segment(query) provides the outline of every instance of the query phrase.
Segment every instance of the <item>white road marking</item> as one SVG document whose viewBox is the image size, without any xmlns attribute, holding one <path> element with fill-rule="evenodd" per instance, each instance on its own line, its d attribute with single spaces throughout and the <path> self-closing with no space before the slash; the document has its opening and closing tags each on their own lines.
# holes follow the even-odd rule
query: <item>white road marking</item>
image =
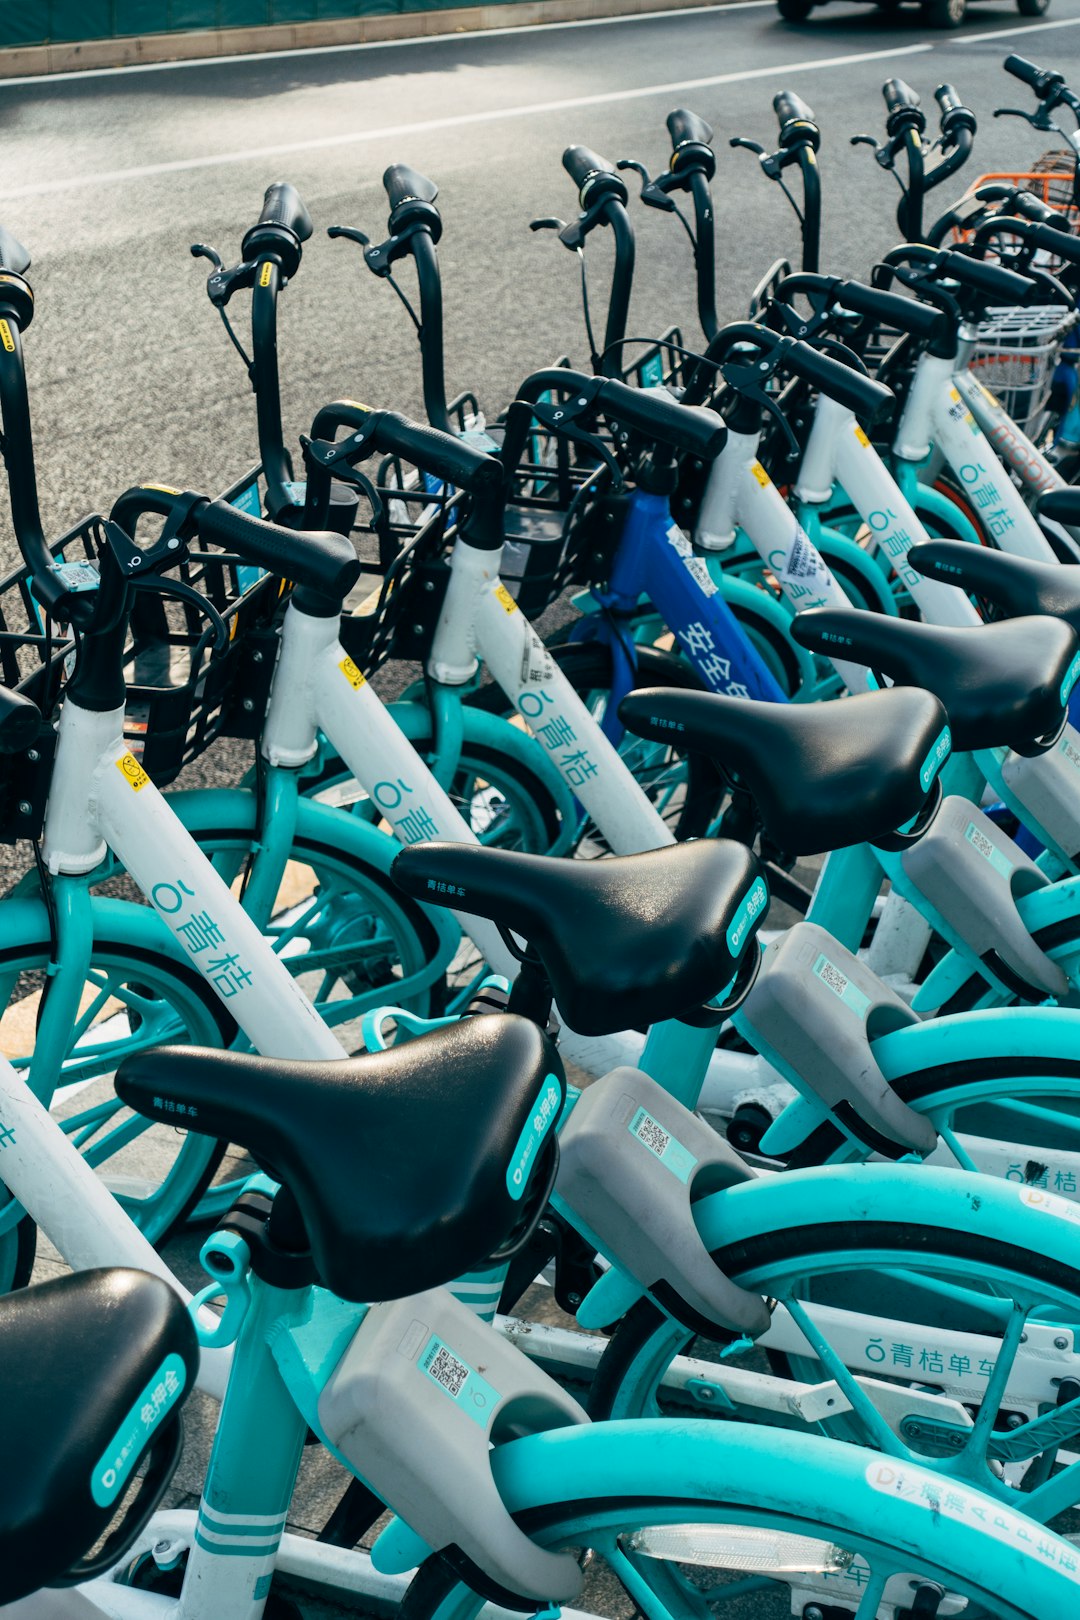
<svg viewBox="0 0 1080 1620">
<path fill-rule="evenodd" d="M 340 134 L 234 152 L 215 154 L 46 181 L 26 186 L 0 186 L 0 199 L 17 199 L 105 185 L 114 185 L 164 175 L 212 168 L 391 138 L 395 139 L 439 131 L 658 96 L 752 80 L 834 68 L 931 52 L 934 47 L 929 42 L 891 49 L 808 60 L 567 99 L 516 106 Z"/>
<path fill-rule="evenodd" d="M 1069 18 L 1040 23 L 1030 23 L 976 34 L 964 35 L 943 40 L 939 43 L 951 45 L 961 45 L 992 40 L 1003 37 L 1052 29 L 1057 29 L 1080 24 L 1080 18 Z"/>
<path fill-rule="evenodd" d="M 47 87 L 53 84 L 139 74 L 249 62 L 274 61 L 300 57 L 310 57 L 462 41 L 466 39 L 551 32 L 569 29 L 606 26 L 665 18 L 774 7 L 776 0 L 733 0 L 733 2 L 709 6 L 687 6 L 652 12 L 498 28 L 467 30 L 429 36 L 414 36 L 402 39 L 292 48 L 262 52 L 258 51 L 160 62 L 152 62 L 47 74 L 26 75 L 0 79 L 0 89 L 12 86 L 32 86 Z"/>
</svg>

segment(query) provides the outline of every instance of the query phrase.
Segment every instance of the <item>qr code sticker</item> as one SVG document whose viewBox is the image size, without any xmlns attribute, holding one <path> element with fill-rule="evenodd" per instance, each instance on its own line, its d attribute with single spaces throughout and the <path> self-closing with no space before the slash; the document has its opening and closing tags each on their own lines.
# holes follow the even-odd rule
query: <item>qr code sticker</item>
<svg viewBox="0 0 1080 1620">
<path fill-rule="evenodd" d="M 455 1357 L 445 1346 L 440 1345 L 433 1360 L 427 1369 L 431 1377 L 436 1381 L 450 1394 L 455 1397 L 459 1395 L 469 1376 L 469 1368 Z"/>
<path fill-rule="evenodd" d="M 975 848 L 984 858 L 991 859 L 994 852 L 994 846 L 989 838 L 971 823 L 968 830 L 968 838 Z"/>
<path fill-rule="evenodd" d="M 828 960 L 822 962 L 819 971 L 819 975 L 826 985 L 838 995 L 842 996 L 848 985 L 848 979 Z"/>
<path fill-rule="evenodd" d="M 658 1156 L 662 1157 L 666 1151 L 671 1141 L 670 1134 L 664 1131 L 655 1120 L 645 1114 L 638 1123 L 636 1130 L 636 1134 L 641 1141 Z"/>
</svg>

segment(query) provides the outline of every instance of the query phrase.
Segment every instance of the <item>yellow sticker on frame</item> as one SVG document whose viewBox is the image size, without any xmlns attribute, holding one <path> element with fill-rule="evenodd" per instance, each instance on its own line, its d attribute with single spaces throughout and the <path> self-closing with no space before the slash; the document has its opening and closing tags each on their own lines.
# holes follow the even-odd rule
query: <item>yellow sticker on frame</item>
<svg viewBox="0 0 1080 1620">
<path fill-rule="evenodd" d="M 149 776 L 131 751 L 127 751 L 116 760 L 117 767 L 135 792 L 141 791 L 151 780 Z"/>
<path fill-rule="evenodd" d="M 864 448 L 870 448 L 870 440 L 861 426 L 856 423 L 854 433 L 857 440 Z"/>
<path fill-rule="evenodd" d="M 752 473 L 759 486 L 763 488 L 768 487 L 770 481 L 767 473 L 760 461 L 755 459 L 751 462 L 750 467 Z"/>
<path fill-rule="evenodd" d="M 338 665 L 346 680 L 354 689 L 358 690 L 366 684 L 366 677 L 350 657 L 346 656 Z"/>
<path fill-rule="evenodd" d="M 518 611 L 516 603 L 504 584 L 500 581 L 495 587 L 494 594 L 508 615 Z"/>
</svg>

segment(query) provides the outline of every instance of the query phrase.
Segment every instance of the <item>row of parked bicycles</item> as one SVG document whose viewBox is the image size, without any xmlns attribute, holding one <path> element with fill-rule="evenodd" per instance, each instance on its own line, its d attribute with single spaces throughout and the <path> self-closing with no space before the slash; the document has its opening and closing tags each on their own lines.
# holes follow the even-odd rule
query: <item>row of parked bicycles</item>
<svg viewBox="0 0 1080 1620">
<path fill-rule="evenodd" d="M 0 228 L 0 412 L 12 518 L 24 565 L 0 583 L 0 839 L 28 850 L 27 873 L 0 903 L 0 1605 L 19 1620 L 294 1616 L 275 1574 L 417 1620 L 511 1612 L 816 1620 L 1069 1620 L 1080 1593 L 1080 1126 L 1080 740 L 1069 719 L 1080 688 L 1080 532 L 1078 362 L 1080 100 L 1058 73 L 1009 56 L 1004 67 L 1035 99 L 1022 118 L 1061 143 L 1028 172 L 983 176 L 932 222 L 926 199 L 971 157 L 977 118 L 943 85 L 937 134 L 909 85 L 887 82 L 885 139 L 859 136 L 900 183 L 900 237 L 864 283 L 819 268 L 821 130 L 797 95 L 777 93 L 778 149 L 748 146 L 800 216 L 802 264 L 774 264 L 737 324 L 717 319 L 712 128 L 686 108 L 671 113 L 664 170 L 568 148 L 577 217 L 542 221 L 581 262 L 590 367 L 545 365 L 496 413 L 445 385 L 436 184 L 401 164 L 386 170 L 387 240 L 333 225 L 397 291 L 419 332 L 427 423 L 346 400 L 327 404 L 291 451 L 281 417 L 276 320 L 313 225 L 294 187 L 273 183 L 232 267 L 207 245 L 208 292 L 252 380 L 259 459 L 218 498 L 147 482 L 55 539 L 39 517 L 24 343 L 34 310 L 27 249 Z M 633 175 L 645 205 L 676 215 L 692 245 L 701 333 L 629 338 Z M 197 1386 L 222 1404 L 199 1508 L 159 1510 L 181 1448 L 183 1403 Z M 321 1444 L 353 1477 L 317 1539 L 286 1529 L 305 1444 Z M 176 788 L 182 769 L 243 738 L 256 764 L 234 787 Z M 159 1250 L 185 1224 L 204 1225 L 202 1293 L 188 1297 Z M 601 335 L 590 314 L 585 252 L 595 231 L 610 232 L 614 265 Z M 390 660 L 414 666 L 414 683 L 385 703 L 372 682 Z M 72 1271 L 29 1287 L 40 1232 Z M 520 1314 L 543 1275 L 567 1325 Z M 545 641 L 531 621 L 567 599 L 575 609 Z M 250 291 L 250 352 L 229 312 Z M 771 895 L 794 920 L 766 931 Z"/>
</svg>

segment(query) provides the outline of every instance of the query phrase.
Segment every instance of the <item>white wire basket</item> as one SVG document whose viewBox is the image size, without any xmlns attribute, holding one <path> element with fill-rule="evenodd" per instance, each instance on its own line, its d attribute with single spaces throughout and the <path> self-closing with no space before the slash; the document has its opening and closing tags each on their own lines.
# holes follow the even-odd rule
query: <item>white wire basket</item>
<svg viewBox="0 0 1080 1620">
<path fill-rule="evenodd" d="M 979 339 L 971 365 L 978 378 L 1000 401 L 1007 412 L 1028 437 L 1036 441 L 1045 424 L 1052 380 L 1065 338 L 1080 318 L 1080 314 L 1055 304 L 993 309 L 979 326 Z"/>
</svg>

